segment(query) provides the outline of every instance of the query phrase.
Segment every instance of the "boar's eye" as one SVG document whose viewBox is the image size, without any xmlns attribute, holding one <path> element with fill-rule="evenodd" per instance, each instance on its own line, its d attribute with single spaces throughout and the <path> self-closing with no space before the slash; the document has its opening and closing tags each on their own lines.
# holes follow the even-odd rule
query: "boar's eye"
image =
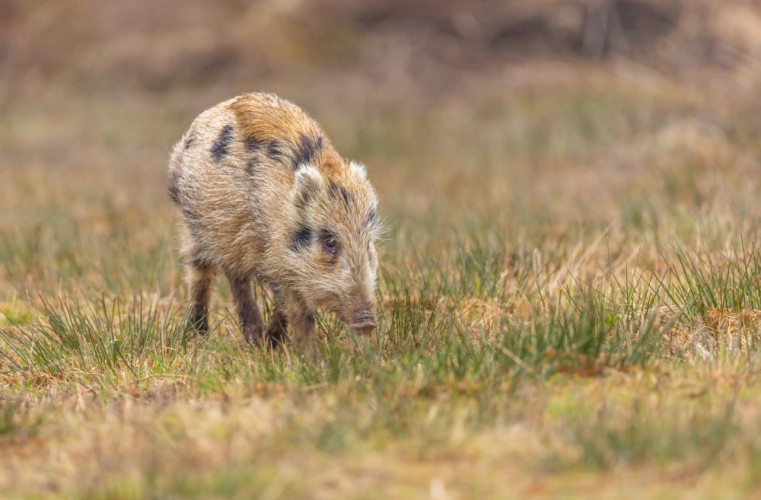
<svg viewBox="0 0 761 500">
<path fill-rule="evenodd" d="M 338 244 L 334 235 L 328 231 L 321 231 L 320 240 L 323 250 L 327 253 L 331 255 L 336 255 L 338 252 Z"/>
<path fill-rule="evenodd" d="M 324 249 L 329 253 L 335 255 L 338 251 L 336 242 L 333 240 L 327 240 L 323 242 Z"/>
</svg>

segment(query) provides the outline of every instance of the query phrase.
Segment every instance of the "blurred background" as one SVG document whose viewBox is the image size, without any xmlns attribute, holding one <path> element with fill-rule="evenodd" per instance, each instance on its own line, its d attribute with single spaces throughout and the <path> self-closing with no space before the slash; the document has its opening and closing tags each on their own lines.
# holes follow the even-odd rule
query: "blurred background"
<svg viewBox="0 0 761 500">
<path fill-rule="evenodd" d="M 375 98 L 392 93 L 393 99 L 410 101 L 464 90 L 464 79 L 477 76 L 495 76 L 528 63 L 570 61 L 600 64 L 624 60 L 673 77 L 694 78 L 696 70 L 711 71 L 728 78 L 751 79 L 758 69 L 761 46 L 761 11 L 754 1 L 548 0 L 391 0 L 372 2 L 281 0 L 259 1 L 227 0 L 214 3 L 178 0 L 104 2 L 93 0 L 34 1 L 5 0 L 0 7 L 3 98 L 11 100 L 63 88 L 83 92 L 131 92 L 149 94 L 170 94 L 189 87 L 226 95 L 237 90 L 289 84 L 294 90 L 316 85 L 324 99 Z"/>
<path fill-rule="evenodd" d="M 562 228 L 574 224 L 605 228 L 616 216 L 641 226 L 654 222 L 666 199 L 677 202 L 691 217 L 726 208 L 726 213 L 757 213 L 754 191 L 760 155 L 758 97 L 761 86 L 761 6 L 750 0 L 513 0 L 257 1 L 137 0 L 126 2 L 91 0 L 3 0 L 0 6 L 0 168 L 6 180 L 0 188 L 0 231 L 17 245 L 48 241 L 60 259 L 62 235 L 50 234 L 50 220 L 69 226 L 76 255 L 83 235 L 111 237 L 117 225 L 136 239 L 147 220 L 156 225 L 145 238 L 168 232 L 173 214 L 166 190 L 166 162 L 172 146 L 198 113 L 222 100 L 246 91 L 267 90 L 295 101 L 321 122 L 343 155 L 366 162 L 386 212 L 399 231 L 393 238 L 403 242 L 406 221 L 412 228 L 431 227 L 444 218 L 525 235 L 528 220 Z M 13 283 L 33 273 L 26 262 L 6 266 L 5 279 Z M 5 250 L 9 260 L 21 250 L 15 247 Z"/>
</svg>

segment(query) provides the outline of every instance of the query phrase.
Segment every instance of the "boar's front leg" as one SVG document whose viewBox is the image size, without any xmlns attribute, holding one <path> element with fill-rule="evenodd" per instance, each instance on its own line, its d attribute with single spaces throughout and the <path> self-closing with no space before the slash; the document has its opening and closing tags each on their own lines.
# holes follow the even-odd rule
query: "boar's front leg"
<svg viewBox="0 0 761 500">
<path fill-rule="evenodd" d="M 294 338 L 303 354 L 309 358 L 314 359 L 317 355 L 315 323 L 315 316 L 313 311 L 303 311 L 291 320 Z"/>
<path fill-rule="evenodd" d="M 251 284 L 252 279 L 248 276 L 242 276 L 227 272 L 227 277 L 229 281 L 239 318 L 239 323 L 245 339 L 249 342 L 257 346 L 261 345 L 263 336 L 264 328 L 263 322 L 257 306 L 253 298 Z"/>
<path fill-rule="evenodd" d="M 315 323 L 315 316 L 314 311 L 306 306 L 303 302 L 296 297 L 287 297 L 285 305 L 285 314 L 287 321 L 291 326 L 294 340 L 303 354 L 312 359 L 316 357 L 317 353 Z"/>
<path fill-rule="evenodd" d="M 276 347 L 285 343 L 287 324 L 288 326 L 287 318 L 280 305 L 276 302 L 274 310 L 265 335 L 271 347 Z"/>
</svg>

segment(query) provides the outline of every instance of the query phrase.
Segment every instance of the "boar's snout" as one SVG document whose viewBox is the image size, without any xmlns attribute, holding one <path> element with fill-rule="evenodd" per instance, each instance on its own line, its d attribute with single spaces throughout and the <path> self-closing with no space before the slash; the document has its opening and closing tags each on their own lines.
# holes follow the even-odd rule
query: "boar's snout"
<svg viewBox="0 0 761 500">
<path fill-rule="evenodd" d="M 353 321 L 351 322 L 349 326 L 360 334 L 368 334 L 374 330 L 377 326 L 377 322 L 372 312 L 370 311 L 363 311 L 354 317 Z"/>
</svg>

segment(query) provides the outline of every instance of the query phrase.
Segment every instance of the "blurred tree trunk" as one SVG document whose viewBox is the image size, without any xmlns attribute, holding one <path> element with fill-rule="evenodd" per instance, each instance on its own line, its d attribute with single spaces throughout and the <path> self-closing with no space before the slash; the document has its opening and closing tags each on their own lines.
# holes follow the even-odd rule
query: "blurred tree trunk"
<svg viewBox="0 0 761 500">
<path fill-rule="evenodd" d="M 582 53 L 587 57 L 598 59 L 611 49 L 625 49 L 627 44 L 625 35 L 621 27 L 621 22 L 618 8 L 619 0 L 595 0 L 584 3 L 584 27 L 582 41 Z"/>
</svg>

